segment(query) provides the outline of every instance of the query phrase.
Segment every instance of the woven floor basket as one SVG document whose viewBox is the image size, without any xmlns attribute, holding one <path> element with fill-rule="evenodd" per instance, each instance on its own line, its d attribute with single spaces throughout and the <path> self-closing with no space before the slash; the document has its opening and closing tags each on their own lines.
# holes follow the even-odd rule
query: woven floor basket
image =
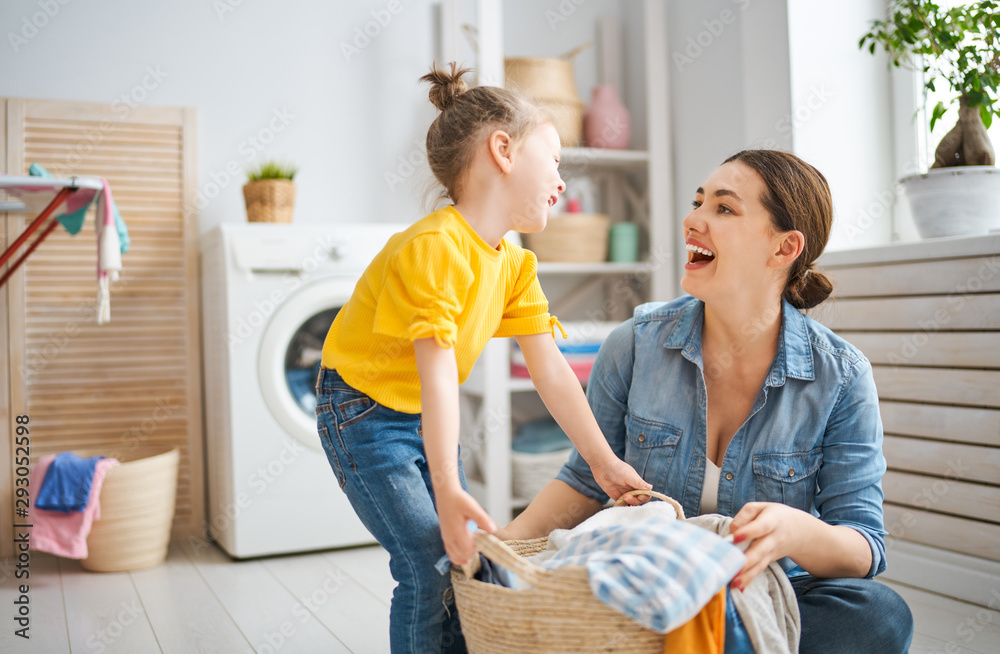
<svg viewBox="0 0 1000 654">
<path fill-rule="evenodd" d="M 248 220 L 252 222 L 283 223 L 291 223 L 293 214 L 295 194 L 294 181 L 285 179 L 267 179 L 253 181 L 244 185 L 243 190 L 246 205 Z"/>
<path fill-rule="evenodd" d="M 83 568 L 94 572 L 116 572 L 140 570 L 160 565 L 166 558 L 174 514 L 179 465 L 179 451 L 176 447 L 148 445 L 125 454 L 114 455 L 121 463 L 108 471 L 100 490 L 100 517 L 95 519 L 87 539 L 88 557 L 80 561 Z M 87 452 L 73 450 L 82 456 L 107 453 L 95 450 Z"/>
<path fill-rule="evenodd" d="M 463 632 L 470 654 L 495 654 L 609 652 L 635 654 L 664 653 L 665 636 L 648 629 L 602 603 L 592 593 L 586 568 L 574 565 L 548 571 L 521 558 L 546 550 L 547 538 L 503 542 L 484 531 L 474 534 L 477 550 L 492 561 L 513 572 L 521 579 L 532 585 L 531 589 L 513 589 L 472 579 L 473 566 L 453 567 L 451 574 Z M 669 503 L 675 508 L 679 519 L 684 519 L 683 509 L 674 499 L 656 492 L 632 491 L 631 495 L 648 494 Z M 625 505 L 621 498 L 615 506 Z"/>
</svg>

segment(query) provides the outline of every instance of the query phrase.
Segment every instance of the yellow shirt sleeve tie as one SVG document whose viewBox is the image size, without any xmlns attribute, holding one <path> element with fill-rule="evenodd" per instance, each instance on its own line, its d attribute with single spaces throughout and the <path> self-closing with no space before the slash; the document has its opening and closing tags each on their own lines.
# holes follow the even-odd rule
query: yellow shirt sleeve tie
<svg viewBox="0 0 1000 654">
<path fill-rule="evenodd" d="M 564 339 L 568 339 L 568 336 L 560 322 L 555 316 L 549 316 L 549 326 L 554 340 L 556 336 L 555 331 L 557 326 L 563 338 Z"/>
<path fill-rule="evenodd" d="M 443 348 L 449 349 L 455 346 L 457 338 L 457 326 L 447 318 L 441 315 L 429 312 L 416 315 L 414 321 L 407 330 L 410 341 L 420 338 L 433 337 L 438 345 Z"/>
</svg>

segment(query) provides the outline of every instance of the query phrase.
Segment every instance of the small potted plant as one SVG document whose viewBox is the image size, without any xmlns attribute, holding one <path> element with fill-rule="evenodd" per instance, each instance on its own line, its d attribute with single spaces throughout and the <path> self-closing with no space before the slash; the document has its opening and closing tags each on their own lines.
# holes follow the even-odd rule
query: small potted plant
<svg viewBox="0 0 1000 654">
<path fill-rule="evenodd" d="M 1000 109 L 995 104 L 1000 83 L 1000 13 L 997 0 L 981 0 L 945 9 L 931 0 L 891 0 L 886 20 L 873 20 L 870 31 L 861 37 L 858 45 L 874 54 L 879 45 L 888 53 L 892 66 L 924 72 L 924 103 L 938 85 L 945 84 L 954 95 L 949 104 L 939 102 L 930 110 L 930 129 L 953 107 L 958 108 L 958 121 L 936 148 L 935 159 L 930 171 L 907 176 L 900 180 L 919 231 L 924 238 L 985 233 L 1000 227 L 1000 172 L 995 166 L 995 155 L 987 131 L 994 116 L 1000 116 Z"/>
<path fill-rule="evenodd" d="M 295 195 L 294 176 L 298 171 L 298 167 L 269 160 L 263 162 L 258 166 L 247 171 L 248 181 L 242 188 L 246 204 L 248 221 L 255 222 L 289 223 L 292 219 Z"/>
</svg>

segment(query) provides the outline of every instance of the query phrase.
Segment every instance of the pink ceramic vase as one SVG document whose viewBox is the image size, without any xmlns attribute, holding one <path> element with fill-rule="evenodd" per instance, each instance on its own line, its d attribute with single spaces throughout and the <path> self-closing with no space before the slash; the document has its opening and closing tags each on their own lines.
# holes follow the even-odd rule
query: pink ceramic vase
<svg viewBox="0 0 1000 654">
<path fill-rule="evenodd" d="M 618 149 L 627 149 L 630 141 L 630 119 L 629 112 L 619 99 L 617 89 L 612 85 L 598 85 L 593 90 L 593 97 L 591 105 L 587 111 L 584 120 L 584 136 L 587 146 L 599 148 Z"/>
</svg>

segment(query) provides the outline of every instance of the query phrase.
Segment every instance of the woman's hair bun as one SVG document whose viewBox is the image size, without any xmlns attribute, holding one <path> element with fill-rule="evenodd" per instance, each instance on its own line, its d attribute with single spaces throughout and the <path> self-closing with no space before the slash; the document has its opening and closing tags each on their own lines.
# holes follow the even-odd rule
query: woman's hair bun
<svg viewBox="0 0 1000 654">
<path fill-rule="evenodd" d="M 419 81 L 426 81 L 432 84 L 429 93 L 429 99 L 440 111 L 444 111 L 454 103 L 458 97 L 468 89 L 467 85 L 462 79 L 463 75 L 471 70 L 466 68 L 459 68 L 455 62 L 450 62 L 450 73 L 444 69 L 437 68 L 436 64 L 432 65 L 431 72 L 421 77 Z"/>
<path fill-rule="evenodd" d="M 794 283 L 789 284 L 785 289 L 784 296 L 795 308 L 803 310 L 811 309 L 826 300 L 831 294 L 833 290 L 833 285 L 830 279 L 824 274 L 811 268 L 801 278 Z"/>
</svg>

